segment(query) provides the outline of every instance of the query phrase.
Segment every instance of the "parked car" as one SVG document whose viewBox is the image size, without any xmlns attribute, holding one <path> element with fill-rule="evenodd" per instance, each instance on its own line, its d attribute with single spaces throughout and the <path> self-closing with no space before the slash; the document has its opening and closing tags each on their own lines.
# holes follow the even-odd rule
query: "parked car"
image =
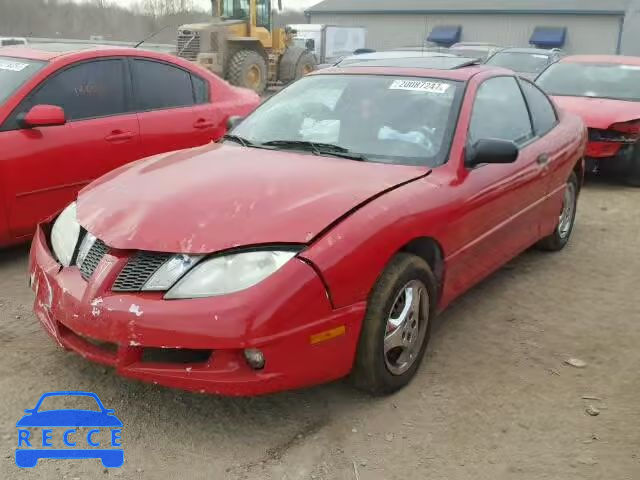
<svg viewBox="0 0 640 480">
<path fill-rule="evenodd" d="M 449 48 L 449 52 L 458 55 L 465 57 L 474 57 L 479 59 L 485 61 L 503 48 L 495 44 L 480 42 L 460 42 L 453 45 Z"/>
<path fill-rule="evenodd" d="M 589 141 L 586 153 L 588 171 L 593 172 L 601 172 L 622 175 L 628 184 L 640 187 L 640 58 L 626 56 L 598 56 L 572 56 L 566 57 L 543 72 L 537 80 L 538 85 L 547 91 L 562 109 L 580 115 L 589 129 Z"/>
<path fill-rule="evenodd" d="M 389 51 L 380 51 L 369 53 L 358 54 L 345 57 L 336 63 L 334 66 L 343 67 L 358 63 L 378 61 L 384 61 L 392 59 L 404 59 L 432 57 L 456 57 L 456 55 L 440 52 L 410 50 L 393 50 Z"/>
<path fill-rule="evenodd" d="M 546 250 L 560 250 L 569 242 L 582 178 L 586 129 L 578 116 L 558 111 L 537 86 L 507 70 L 471 65 L 461 58 L 422 58 L 419 66 L 392 58 L 393 68 L 370 64 L 319 71 L 300 80 L 269 99 L 235 127 L 221 144 L 164 155 L 131 164 L 92 183 L 53 221 L 44 223 L 35 236 L 30 257 L 31 284 L 36 293 L 35 313 L 56 342 L 86 358 L 111 365 L 122 375 L 174 387 L 217 394 L 252 395 L 313 385 L 350 375 L 357 386 L 372 393 L 389 393 L 409 383 L 425 352 L 434 315 L 469 288 L 535 243 Z M 447 71 L 432 69 L 446 61 L 451 65 Z"/>
<path fill-rule="evenodd" d="M 245 115 L 259 103 L 259 97 L 251 92 L 232 87 L 214 75 L 190 62 L 168 55 L 138 49 L 49 44 L 25 47 L 7 47 L 0 52 L 0 166 L 0 246 L 22 242 L 31 236 L 38 222 L 57 211 L 73 199 L 81 188 L 97 177 L 128 162 L 159 153 L 206 144 L 225 134 L 227 117 L 234 115 Z"/>
<path fill-rule="evenodd" d="M 545 69 L 551 64 L 556 62 L 564 56 L 563 50 L 555 49 L 550 50 L 534 48 L 507 48 L 497 52 L 486 61 L 487 64 L 512 70 L 529 79 L 534 79 Z"/>
</svg>

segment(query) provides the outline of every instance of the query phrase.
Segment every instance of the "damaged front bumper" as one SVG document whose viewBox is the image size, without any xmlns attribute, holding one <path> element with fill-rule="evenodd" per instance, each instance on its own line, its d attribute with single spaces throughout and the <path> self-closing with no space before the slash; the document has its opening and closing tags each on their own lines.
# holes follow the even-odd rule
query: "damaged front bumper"
<svg viewBox="0 0 640 480">
<path fill-rule="evenodd" d="M 130 252 L 113 252 L 105 256 L 87 283 L 76 267 L 62 268 L 50 252 L 44 232 L 40 227 L 34 237 L 30 257 L 30 283 L 36 294 L 34 311 L 47 332 L 60 346 L 77 353 L 89 360 L 114 367 L 119 375 L 187 390 L 226 395 L 254 395 L 314 385 L 343 377 L 351 371 L 365 307 L 363 303 L 335 310 L 331 307 L 326 290 L 313 268 L 298 259 L 292 260 L 274 275 L 252 288 L 226 296 L 186 300 L 164 300 L 161 293 L 127 293 L 111 292 L 110 287 Z M 244 349 L 259 349 L 264 355 L 265 367 L 257 371 L 245 360 Z"/>
</svg>

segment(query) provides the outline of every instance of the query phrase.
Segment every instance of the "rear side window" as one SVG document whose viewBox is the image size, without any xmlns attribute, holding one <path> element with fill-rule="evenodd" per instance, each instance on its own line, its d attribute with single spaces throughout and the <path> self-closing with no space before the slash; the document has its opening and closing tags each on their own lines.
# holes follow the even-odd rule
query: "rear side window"
<svg viewBox="0 0 640 480">
<path fill-rule="evenodd" d="M 512 141 L 517 144 L 521 144 L 534 137 L 528 111 L 520 89 L 514 77 L 504 76 L 490 79 L 481 84 L 477 92 L 472 114 L 469 136 L 472 143 L 482 139 L 498 139 Z"/>
<path fill-rule="evenodd" d="M 208 83 L 204 80 L 197 76 L 192 75 L 192 80 L 195 98 L 195 103 L 200 104 L 207 103 L 209 99 L 209 92 Z"/>
<path fill-rule="evenodd" d="M 27 101 L 28 105 L 21 111 L 26 111 L 32 106 L 42 104 L 56 105 L 62 107 L 69 121 L 100 117 L 124 113 L 127 111 L 126 101 L 125 74 L 124 62 L 119 59 L 110 59 L 82 63 L 68 68 L 44 81 L 41 87 L 34 92 Z"/>
<path fill-rule="evenodd" d="M 181 107 L 195 105 L 194 87 L 191 74 L 186 71 L 168 64 L 154 61 L 134 59 L 133 64 L 133 70 L 135 82 L 135 96 L 138 110 L 145 111 Z"/>
<path fill-rule="evenodd" d="M 554 128 L 557 122 L 557 118 L 556 113 L 551 103 L 544 93 L 538 88 L 529 82 L 521 79 L 522 89 L 528 104 L 532 117 L 534 128 L 536 135 L 540 136 L 544 135 Z"/>
</svg>

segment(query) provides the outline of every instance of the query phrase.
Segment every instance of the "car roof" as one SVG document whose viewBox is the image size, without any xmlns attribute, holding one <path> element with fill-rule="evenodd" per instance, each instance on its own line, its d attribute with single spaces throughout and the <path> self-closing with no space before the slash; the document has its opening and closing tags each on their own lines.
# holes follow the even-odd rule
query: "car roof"
<svg viewBox="0 0 640 480">
<path fill-rule="evenodd" d="M 11 46 L 0 48 L 0 55 L 5 56 L 16 57 L 34 60 L 48 61 L 52 61 L 73 56 L 81 56 L 89 54 L 92 52 L 111 53 L 115 55 L 131 54 L 134 50 L 136 51 L 141 50 L 130 47 L 117 47 L 106 45 L 67 43 L 43 43 L 39 44 L 34 44 Z M 149 52 L 147 49 L 143 51 Z"/>
<path fill-rule="evenodd" d="M 564 63 L 586 63 L 601 64 L 605 63 L 612 64 L 629 65 L 640 66 L 640 57 L 616 55 L 574 55 L 565 57 L 559 62 Z"/>
<path fill-rule="evenodd" d="M 346 67 L 356 68 L 367 67 L 388 67 L 421 68 L 441 70 L 451 70 L 479 63 L 478 58 L 470 58 L 458 56 L 450 54 L 433 54 L 415 55 L 416 52 L 409 56 L 405 56 L 367 60 L 361 62 L 355 61 L 350 62 L 344 65 L 338 65 L 337 68 Z"/>
<path fill-rule="evenodd" d="M 534 54 L 538 54 L 551 55 L 555 53 L 547 49 L 534 48 L 518 47 L 510 47 L 502 49 L 495 54 L 508 53 L 513 53 Z"/>
<path fill-rule="evenodd" d="M 475 75 L 480 73 L 487 72 L 506 73 L 514 75 L 514 72 L 501 68 L 489 66 L 479 63 L 477 59 L 461 59 L 468 61 L 465 63 L 461 62 L 459 66 L 454 68 L 437 68 L 437 65 L 433 64 L 427 66 L 426 62 L 421 65 L 411 65 L 399 63 L 395 65 L 386 65 L 382 66 L 372 62 L 365 62 L 361 65 L 350 65 L 343 67 L 338 66 L 313 72 L 311 75 L 330 75 L 343 74 L 356 75 L 405 76 L 429 78 L 437 78 L 465 82 Z M 442 60 L 451 60 L 451 57 L 443 57 Z M 456 58 L 460 60 L 461 56 Z"/>
</svg>

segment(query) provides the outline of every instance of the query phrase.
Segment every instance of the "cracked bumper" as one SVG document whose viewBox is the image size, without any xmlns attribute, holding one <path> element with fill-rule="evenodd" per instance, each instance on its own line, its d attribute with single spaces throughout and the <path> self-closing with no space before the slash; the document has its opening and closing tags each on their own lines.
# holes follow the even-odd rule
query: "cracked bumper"
<svg viewBox="0 0 640 480">
<path fill-rule="evenodd" d="M 119 251 L 105 257 L 90 280 L 86 282 L 76 267 L 62 268 L 50 253 L 43 230 L 39 228 L 33 240 L 30 257 L 30 283 L 36 294 L 34 311 L 47 332 L 61 347 L 75 352 L 89 360 L 114 367 L 119 375 L 180 389 L 225 395 L 255 395 L 319 384 L 343 377 L 351 370 L 365 307 L 364 303 L 335 310 L 331 308 L 324 286 L 311 267 L 296 259 L 255 287 L 231 295 L 202 299 L 166 301 L 157 293 L 124 294 L 112 292 L 107 288 L 125 263 L 128 253 Z M 263 370 L 253 370 L 246 362 L 242 351 L 247 348 L 259 348 L 267 361 Z M 149 353 L 159 354 L 161 358 L 176 356 L 180 361 L 165 361 Z M 198 353 L 197 361 L 189 361 L 190 353 Z M 340 334 L 322 336 L 327 332 L 340 332 Z"/>
</svg>

